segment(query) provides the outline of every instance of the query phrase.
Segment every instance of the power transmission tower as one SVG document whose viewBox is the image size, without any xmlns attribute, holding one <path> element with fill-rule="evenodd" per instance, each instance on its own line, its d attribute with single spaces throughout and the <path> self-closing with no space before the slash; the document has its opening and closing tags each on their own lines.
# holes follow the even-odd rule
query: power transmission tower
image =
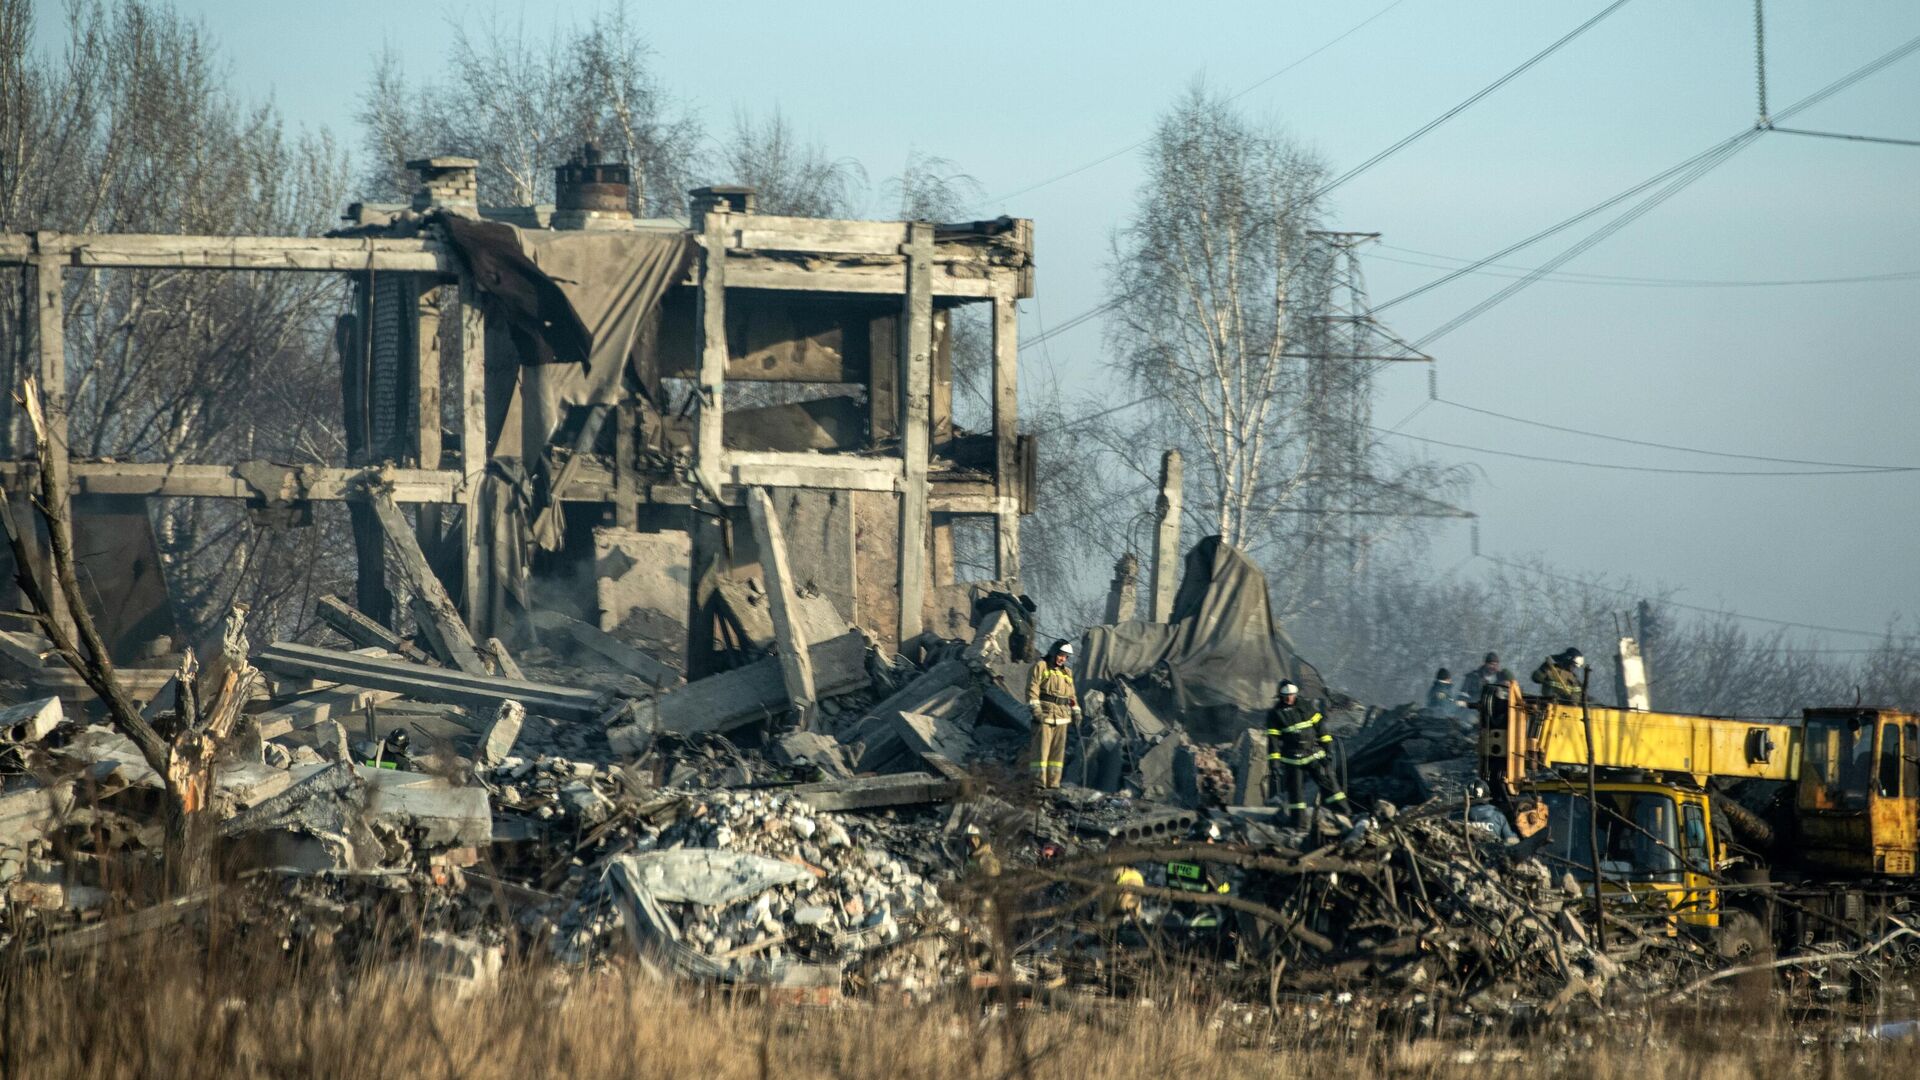
<svg viewBox="0 0 1920 1080">
<path fill-rule="evenodd" d="M 1431 358 L 1380 325 L 1373 315 L 1359 249 L 1380 237 L 1378 232 L 1310 231 L 1318 310 L 1309 321 L 1310 350 L 1295 354 L 1305 361 L 1309 451 L 1313 465 L 1305 501 L 1311 524 L 1306 538 L 1310 587 L 1321 600 L 1330 599 L 1331 565 L 1344 541 L 1344 618 L 1347 641 L 1355 644 L 1366 621 L 1360 617 L 1361 588 L 1373 535 L 1361 522 L 1379 515 L 1371 500 L 1379 485 L 1371 472 L 1373 377 L 1386 364 L 1396 362 L 1431 362 Z"/>
</svg>

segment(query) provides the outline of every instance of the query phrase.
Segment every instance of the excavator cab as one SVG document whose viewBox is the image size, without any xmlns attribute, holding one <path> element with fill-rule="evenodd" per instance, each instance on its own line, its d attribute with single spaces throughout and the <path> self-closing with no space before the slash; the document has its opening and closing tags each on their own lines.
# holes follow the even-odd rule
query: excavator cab
<svg viewBox="0 0 1920 1080">
<path fill-rule="evenodd" d="M 1870 708 L 1807 709 L 1804 726 L 1805 744 L 1796 800 L 1800 863 L 1812 870 L 1910 878 L 1915 875 L 1916 819 L 1920 809 L 1920 721 L 1908 713 Z"/>
</svg>

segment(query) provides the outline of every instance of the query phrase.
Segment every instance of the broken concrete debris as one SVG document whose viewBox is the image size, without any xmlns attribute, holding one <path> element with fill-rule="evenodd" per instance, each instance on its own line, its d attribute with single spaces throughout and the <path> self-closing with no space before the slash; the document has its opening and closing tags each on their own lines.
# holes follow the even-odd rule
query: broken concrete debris
<svg viewBox="0 0 1920 1080">
<path fill-rule="evenodd" d="M 971 638 L 918 637 L 891 653 L 860 632 L 825 633 L 806 643 L 814 708 L 795 708 L 793 673 L 769 643 L 730 669 L 685 682 L 645 679 L 569 618 L 532 620 L 554 640 L 521 650 L 530 679 L 496 641 L 485 648 L 500 676 L 428 661 L 411 640 L 366 632 L 360 653 L 281 642 L 257 650 L 252 662 L 285 680 L 277 697 L 254 703 L 207 775 L 221 870 L 279 884 L 265 902 L 290 941 L 320 947 L 375 921 L 400 892 L 419 906 L 417 951 L 392 958 L 391 971 L 461 995 L 493 983 L 516 948 L 588 969 L 624 956 L 668 978 L 762 989 L 773 1001 L 831 1002 L 847 989 L 915 996 L 978 977 L 997 909 L 1024 943 L 1009 977 L 1030 993 L 1080 980 L 1104 993 L 1139 983 L 1169 945 L 1195 965 L 1230 963 L 1263 969 L 1260 995 L 1353 995 L 1385 1008 L 1459 1017 L 1560 1014 L 1616 996 L 1656 993 L 1721 961 L 1697 936 L 1610 925 L 1607 953 L 1584 922 L 1580 886 L 1518 842 L 1501 811 L 1461 800 L 1475 748 L 1457 725 L 1435 727 L 1407 709 L 1326 705 L 1362 815 L 1322 810 L 1306 830 L 1267 807 L 1269 758 L 1260 714 L 1225 702 L 1187 708 L 1163 666 L 1123 672 L 1109 653 L 1103 688 L 1086 691 L 1062 789 L 1036 800 L 1026 791 L 1024 666 L 1010 661 L 1008 610 L 989 604 Z M 60 854 L 109 831 L 132 850 L 161 853 L 164 784 L 129 738 L 43 698 L 0 712 L 0 749 L 32 767 L 0 793 L 0 884 L 8 888 L 0 942 L 30 930 L 72 949 L 105 937 L 84 925 L 107 905 L 98 877 Z M 123 917 L 126 934 L 191 918 L 191 906 Z M 1118 867 L 1140 882 L 1136 906 L 1111 904 Z M 788 613 L 769 622 L 776 640 L 810 633 Z M 588 680 L 582 661 L 625 681 Z"/>
<path fill-rule="evenodd" d="M 22 744 L 40 742 L 63 721 L 63 708 L 58 697 L 49 697 L 0 709 L 0 743 Z"/>
</svg>

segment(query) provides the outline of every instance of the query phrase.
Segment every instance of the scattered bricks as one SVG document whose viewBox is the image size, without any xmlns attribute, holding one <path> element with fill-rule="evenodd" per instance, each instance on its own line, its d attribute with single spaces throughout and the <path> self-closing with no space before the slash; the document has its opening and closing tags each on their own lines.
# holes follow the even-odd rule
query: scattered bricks
<svg viewBox="0 0 1920 1080">
<path fill-rule="evenodd" d="M 497 766 L 509 756 L 520 734 L 525 718 L 525 709 L 518 701 L 509 700 L 501 703 L 495 718 L 487 730 L 481 741 L 478 754 L 478 765 L 489 768 Z"/>
</svg>

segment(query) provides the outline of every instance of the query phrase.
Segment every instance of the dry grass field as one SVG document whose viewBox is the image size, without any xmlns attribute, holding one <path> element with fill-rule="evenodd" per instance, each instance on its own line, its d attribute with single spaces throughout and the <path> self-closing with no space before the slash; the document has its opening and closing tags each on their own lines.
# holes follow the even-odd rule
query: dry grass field
<svg viewBox="0 0 1920 1080">
<path fill-rule="evenodd" d="M 392 966 L 353 972 L 291 958 L 262 940 L 187 950 L 158 933 L 140 944 L 54 963 L 14 959 L 0 971 L 0 1075 L 10 1078 L 227 1076 L 488 1078 L 569 1077 L 830 1077 L 879 1080 L 924 1078 L 1101 1077 L 1438 1077 L 1477 1080 L 1529 1076 L 1710 1080 L 1796 1076 L 1908 1078 L 1914 1076 L 1915 1042 L 1861 1038 L 1858 1023 L 1790 1021 L 1783 1016 L 1636 1009 L 1516 1036 L 1509 1032 L 1441 1039 L 1390 1033 L 1357 1011 L 1303 1004 L 1276 1016 L 1266 1009 L 1167 995 L 1156 1003 L 1091 1003 L 1019 1008 L 1011 1025 L 996 1000 L 965 996 L 916 1005 L 769 1006 L 761 1001 L 696 994 L 623 970 L 586 977 L 513 967 L 483 990 L 423 982 Z"/>
</svg>

